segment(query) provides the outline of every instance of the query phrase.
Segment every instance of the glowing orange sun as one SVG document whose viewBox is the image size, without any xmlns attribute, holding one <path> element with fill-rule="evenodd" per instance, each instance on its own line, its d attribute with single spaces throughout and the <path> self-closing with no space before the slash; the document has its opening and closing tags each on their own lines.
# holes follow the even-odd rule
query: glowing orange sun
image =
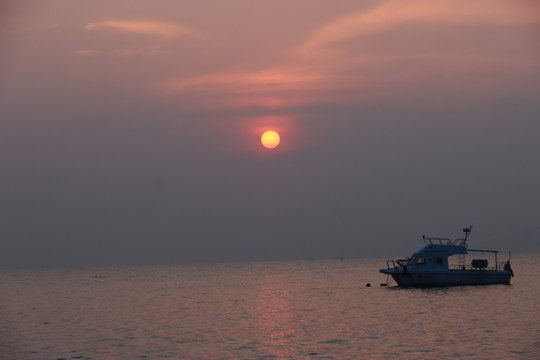
<svg viewBox="0 0 540 360">
<path fill-rule="evenodd" d="M 261 142 L 263 146 L 269 149 L 272 149 L 278 146 L 280 142 L 280 137 L 278 133 L 276 131 L 272 130 L 268 130 L 263 133 L 261 137 Z"/>
</svg>

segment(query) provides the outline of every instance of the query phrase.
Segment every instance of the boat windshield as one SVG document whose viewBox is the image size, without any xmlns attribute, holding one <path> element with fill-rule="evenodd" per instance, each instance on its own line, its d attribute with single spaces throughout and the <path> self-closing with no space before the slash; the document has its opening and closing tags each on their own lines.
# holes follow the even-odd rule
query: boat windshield
<svg viewBox="0 0 540 360">
<path fill-rule="evenodd" d="M 409 262 L 408 260 L 407 265 L 410 265 L 415 264 L 418 258 L 418 256 L 414 255 L 409 259 Z"/>
<path fill-rule="evenodd" d="M 408 260 L 407 265 L 421 265 L 426 264 L 426 258 L 422 256 L 414 255 Z"/>
</svg>

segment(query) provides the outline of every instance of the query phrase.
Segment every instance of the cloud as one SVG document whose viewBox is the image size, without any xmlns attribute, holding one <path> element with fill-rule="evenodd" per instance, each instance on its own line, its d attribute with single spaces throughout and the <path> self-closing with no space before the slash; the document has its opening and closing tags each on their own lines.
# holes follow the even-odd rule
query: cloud
<svg viewBox="0 0 540 360">
<path fill-rule="evenodd" d="M 100 52 L 100 51 L 92 49 L 78 49 L 80 50 L 75 50 L 74 53 L 78 55 L 90 55 L 99 54 Z"/>
<path fill-rule="evenodd" d="M 192 29 L 175 23 L 152 21 L 146 21 L 142 20 L 138 21 L 131 21 L 110 20 L 94 23 L 90 23 L 84 28 L 89 31 L 102 30 L 107 30 L 111 29 L 120 31 L 148 36 L 156 36 L 166 40 L 188 35 L 193 33 Z"/>
<path fill-rule="evenodd" d="M 117 48 L 111 49 L 80 49 L 73 51 L 77 55 L 83 56 L 101 54 L 116 56 L 128 56 L 147 55 L 163 53 L 161 46 L 161 41 L 155 42 L 156 38 L 160 40 L 170 40 L 176 38 L 195 34 L 194 30 L 188 27 L 179 24 L 167 22 L 139 20 L 132 21 L 108 20 L 92 23 L 88 23 L 85 28 L 88 31 L 115 31 L 152 37 L 153 45 L 143 46 L 131 46 L 125 47 L 124 43 L 118 44 Z"/>
<path fill-rule="evenodd" d="M 319 76 L 298 69 L 270 68 L 252 72 L 230 73 L 226 72 L 206 75 L 185 79 L 174 79 L 161 83 L 161 89 L 165 92 L 172 92 L 184 89 L 216 89 L 226 87 L 230 89 L 236 88 L 241 89 L 250 88 L 250 91 L 265 91 L 279 89 L 288 89 L 302 87 L 308 82 L 316 80 Z"/>
<path fill-rule="evenodd" d="M 238 108 L 256 106 L 274 109 L 292 105 L 304 104 L 311 102 L 308 96 L 298 94 L 317 87 L 317 83 L 321 78 L 320 74 L 314 74 L 306 69 L 282 67 L 276 67 L 250 72 L 223 72 L 184 79 L 178 78 L 169 79 L 155 84 L 151 88 L 164 96 L 176 93 L 195 93 L 211 95 L 213 102 L 216 106 Z"/>
<path fill-rule="evenodd" d="M 178 94 L 184 99 L 190 96 L 189 106 L 241 108 L 260 107 L 274 110 L 316 103 L 352 103 L 361 99 L 377 99 L 431 93 L 436 89 L 454 94 L 467 92 L 489 96 L 494 93 L 516 88 L 522 81 L 511 78 L 508 73 L 525 73 L 534 67 L 536 59 L 512 52 L 503 54 L 499 51 L 508 47 L 507 40 L 497 41 L 495 35 L 486 42 L 476 27 L 466 27 L 461 31 L 461 24 L 485 25 L 482 31 L 492 29 L 504 31 L 499 25 L 519 25 L 540 22 L 540 14 L 531 3 L 493 0 L 454 1 L 427 1 L 423 0 L 395 1 L 391 0 L 365 11 L 343 16 L 320 26 L 298 46 L 281 55 L 279 64 L 249 64 L 254 68 L 258 65 L 260 70 L 248 71 L 221 71 L 197 76 L 171 77 L 150 86 L 151 93 L 168 96 Z M 422 22 L 422 31 L 433 27 L 434 35 L 405 46 L 397 46 L 402 38 L 400 31 Z M 363 46 L 331 47 L 341 41 L 389 31 L 394 32 L 363 42 Z M 441 45 L 437 36 L 438 24 L 449 25 L 457 30 L 451 36 L 446 33 Z M 517 44 L 516 49 L 525 46 Z"/>
<path fill-rule="evenodd" d="M 322 48 L 333 43 L 390 29 L 406 22 L 425 22 L 463 24 L 526 24 L 540 21 L 540 12 L 533 2 L 523 3 L 519 2 L 495 0 L 478 0 L 473 2 L 460 0 L 443 1 L 419 0 L 415 1 L 389 1 L 371 10 L 345 16 L 320 27 L 313 34 L 299 49 L 301 53 L 308 53 Z"/>
<path fill-rule="evenodd" d="M 147 46 L 130 50 L 120 49 L 107 50 L 85 49 L 80 49 L 74 50 L 74 54 L 81 56 L 99 55 L 102 54 L 113 56 L 128 56 L 147 55 L 158 54 L 162 53 L 160 46 Z"/>
</svg>

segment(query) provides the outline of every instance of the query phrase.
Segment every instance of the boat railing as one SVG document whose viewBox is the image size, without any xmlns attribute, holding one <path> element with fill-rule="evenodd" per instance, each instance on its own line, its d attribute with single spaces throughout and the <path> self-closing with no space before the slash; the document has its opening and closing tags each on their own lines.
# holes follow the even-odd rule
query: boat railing
<svg viewBox="0 0 540 360">
<path fill-rule="evenodd" d="M 423 237 L 425 244 L 438 245 L 453 245 L 452 241 L 448 238 L 439 238 L 427 237 Z"/>
<path fill-rule="evenodd" d="M 510 265 L 508 261 L 502 261 L 497 263 L 497 270 L 508 270 L 510 269 Z"/>
<path fill-rule="evenodd" d="M 454 270 L 473 270 L 477 271 L 486 270 L 496 271 L 501 267 L 495 267 L 491 266 L 485 267 L 474 267 L 470 265 L 451 265 L 451 267 L 450 268 Z"/>
<path fill-rule="evenodd" d="M 407 264 L 407 263 L 409 259 L 407 257 L 407 259 L 387 260 L 387 269 L 397 269 Z"/>
</svg>

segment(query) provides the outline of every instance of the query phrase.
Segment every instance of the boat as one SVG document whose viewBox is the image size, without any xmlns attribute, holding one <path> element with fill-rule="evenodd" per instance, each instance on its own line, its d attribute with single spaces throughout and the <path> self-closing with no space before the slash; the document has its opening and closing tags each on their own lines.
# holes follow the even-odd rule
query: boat
<svg viewBox="0 0 540 360">
<path fill-rule="evenodd" d="M 510 253 L 506 262 L 498 262 L 498 251 L 492 250 L 474 250 L 468 248 L 467 242 L 472 226 L 462 229 L 466 237 L 452 241 L 447 238 L 436 238 L 422 236 L 425 244 L 420 248 L 409 258 L 400 259 L 387 261 L 387 268 L 380 269 L 379 272 L 387 275 L 387 281 L 380 286 L 386 286 L 391 284 L 393 279 L 400 286 L 415 286 L 420 287 L 466 285 L 501 284 L 510 284 L 510 279 L 515 275 L 510 265 Z M 488 255 L 494 259 L 494 263 L 490 265 L 489 260 L 482 257 Z"/>
</svg>

